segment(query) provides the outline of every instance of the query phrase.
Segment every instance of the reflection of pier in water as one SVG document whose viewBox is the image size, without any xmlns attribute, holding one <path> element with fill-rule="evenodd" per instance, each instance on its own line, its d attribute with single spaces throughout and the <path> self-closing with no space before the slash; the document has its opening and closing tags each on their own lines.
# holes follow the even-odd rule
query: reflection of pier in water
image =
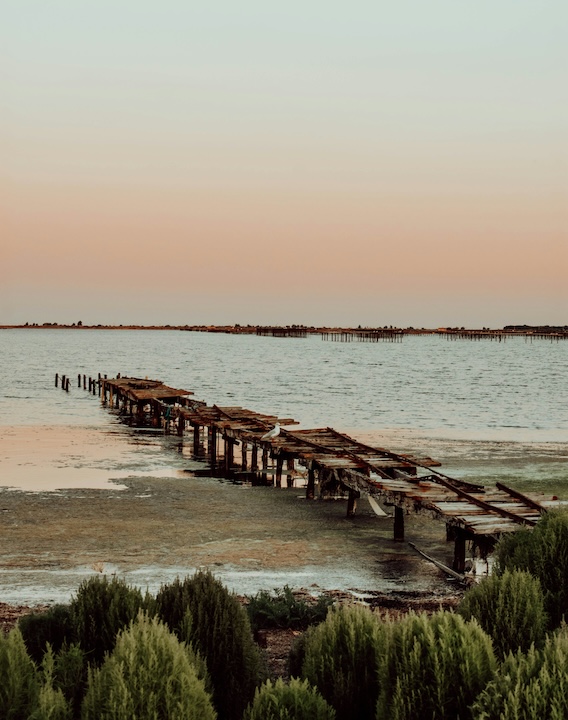
<svg viewBox="0 0 568 720">
<path fill-rule="evenodd" d="M 557 499 L 535 494 L 523 494 L 499 483 L 494 487 L 476 485 L 448 477 L 437 470 L 441 464 L 429 458 L 421 458 L 369 446 L 331 428 L 297 430 L 289 429 L 298 423 L 292 419 L 263 414 L 240 407 L 221 407 L 193 399 L 190 391 L 171 388 L 156 380 L 119 377 L 110 379 L 99 376 L 97 380 L 89 378 L 89 391 L 100 395 L 103 403 L 117 410 L 133 424 L 150 424 L 181 435 L 191 432 L 194 457 L 208 462 L 212 475 L 260 484 L 292 487 L 299 481 L 304 485 L 307 499 L 334 497 L 343 494 L 347 496 L 347 515 L 353 515 L 360 495 L 367 495 L 377 514 L 384 513 L 375 501 L 394 508 L 394 540 L 404 541 L 405 513 L 424 513 L 445 523 L 447 539 L 454 542 L 453 572 L 461 574 L 465 571 L 467 542 L 483 559 L 488 555 L 501 535 L 525 527 L 534 526 L 542 513 L 561 504 Z M 275 437 L 263 438 L 278 422 L 279 430 Z M 78 375 L 78 386 L 87 389 L 87 377 Z"/>
</svg>

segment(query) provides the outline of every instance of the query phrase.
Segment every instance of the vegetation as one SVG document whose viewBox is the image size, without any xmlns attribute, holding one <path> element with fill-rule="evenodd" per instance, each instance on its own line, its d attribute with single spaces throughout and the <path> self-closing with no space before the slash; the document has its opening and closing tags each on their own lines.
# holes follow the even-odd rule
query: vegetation
<svg viewBox="0 0 568 720">
<path fill-rule="evenodd" d="M 243 720 L 335 720 L 335 712 L 322 697 L 317 690 L 311 687 L 308 682 L 293 678 L 288 685 L 279 678 L 273 685 L 268 679 L 265 684 L 256 691 L 253 703 L 245 712 Z"/>
<path fill-rule="evenodd" d="M 501 659 L 520 648 L 526 652 L 532 644 L 540 646 L 544 643 L 547 620 L 544 610 L 544 598 L 539 581 L 527 572 L 506 570 L 501 576 L 494 575 L 484 579 L 477 585 L 467 591 L 459 605 L 458 612 L 467 620 L 475 618 L 486 632 L 492 637 L 495 651 Z"/>
<path fill-rule="evenodd" d="M 524 529 L 504 536 L 496 547 L 496 565 L 498 574 L 502 574 L 507 570 L 524 570 L 529 572 L 540 581 L 544 595 L 545 607 L 549 620 L 550 629 L 557 628 L 568 611 L 568 513 L 564 511 L 551 511 L 544 514 L 533 530 Z"/>
<path fill-rule="evenodd" d="M 245 708 L 253 699 L 255 690 L 261 679 L 261 668 L 260 653 L 253 639 L 250 623 L 246 612 L 236 597 L 232 594 L 209 572 L 199 572 L 183 581 L 176 581 L 173 588 L 163 587 L 156 602 L 160 616 L 175 627 L 181 638 L 197 650 L 205 658 L 213 687 L 213 700 L 220 717 L 229 720 L 241 720 Z"/>
<path fill-rule="evenodd" d="M 72 709 L 70 704 L 66 699 L 61 689 L 56 687 L 55 682 L 55 661 L 52 649 L 48 644 L 42 663 L 42 668 L 43 684 L 39 692 L 36 708 L 30 716 L 30 720 L 71 720 L 72 716 Z"/>
<path fill-rule="evenodd" d="M 456 613 L 438 612 L 431 616 L 410 614 L 401 620 L 383 619 L 362 605 L 330 608 L 326 596 L 314 604 L 296 599 L 289 587 L 250 596 L 247 609 L 208 571 L 162 586 L 154 599 L 118 580 L 98 575 L 83 583 L 71 603 L 20 619 L 19 627 L 6 636 L 0 633 L 0 719 L 5 720 L 36 720 L 182 718 L 233 720 L 409 720 L 417 717 L 441 720 L 558 720 L 568 717 L 568 627 L 549 631 L 565 613 L 568 582 L 560 582 L 560 568 L 568 579 L 568 514 L 550 513 L 532 530 L 504 538 L 497 548 L 497 573 L 465 593 Z M 264 682 L 261 652 L 252 639 L 251 620 L 255 627 L 290 627 L 307 630 L 297 638 L 290 653 L 290 682 Z M 555 612 L 548 626 L 546 609 Z"/>
<path fill-rule="evenodd" d="M 27 651 L 21 632 L 16 628 L 6 637 L 0 631 L 0 717 L 4 720 L 27 720 L 36 706 L 39 692 L 39 682 L 35 666 Z"/>
<path fill-rule="evenodd" d="M 303 651 L 302 676 L 320 691 L 323 697 L 335 708 L 338 720 L 371 719 L 375 717 L 375 707 L 379 691 L 377 668 L 383 658 L 388 642 L 389 625 L 383 622 L 365 606 L 345 606 L 329 612 L 325 621 L 307 631 Z"/>
<path fill-rule="evenodd" d="M 290 587 L 286 585 L 281 589 L 275 588 L 272 594 L 264 589 L 253 596 L 248 597 L 247 609 L 252 627 L 255 631 L 260 628 L 280 628 L 305 629 L 310 625 L 322 622 L 326 617 L 328 611 L 333 603 L 333 599 L 327 595 L 320 595 L 316 601 L 311 603 L 295 597 Z"/>
<path fill-rule="evenodd" d="M 544 649 L 540 651 L 532 647 L 526 655 L 519 651 L 515 655 L 510 654 L 497 672 L 495 678 L 480 695 L 472 709 L 472 717 L 476 720 L 553 720 L 564 720 L 568 715 L 568 632 L 564 627 L 563 630 L 547 639 Z"/>
<path fill-rule="evenodd" d="M 82 720 L 159 720 L 214 720 L 216 715 L 209 696 L 192 663 L 192 653 L 156 618 L 150 619 L 141 613 L 128 629 L 120 632 L 114 650 L 106 659 L 101 667 L 90 675 L 88 688 L 82 709 Z"/>
<path fill-rule="evenodd" d="M 105 575 L 90 577 L 80 585 L 76 597 L 72 599 L 70 607 L 72 620 L 79 645 L 87 655 L 89 662 L 100 665 L 106 653 L 110 653 L 114 647 L 118 632 L 129 625 L 137 616 L 140 609 L 144 607 L 145 602 L 139 589 L 128 586 L 123 580 L 114 577 L 109 580 Z"/>
<path fill-rule="evenodd" d="M 32 613 L 21 618 L 18 625 L 29 653 L 36 664 L 40 664 L 49 643 L 54 652 L 58 652 L 64 644 L 70 644 L 76 639 L 70 605 L 58 604 L 41 613 Z"/>
<path fill-rule="evenodd" d="M 440 610 L 432 616 L 411 614 L 398 623 L 392 623 L 392 634 L 387 661 L 378 665 L 381 685 L 381 690 L 377 706 L 377 720 L 414 720 L 414 718 L 444 720 L 465 719 L 471 717 L 468 708 L 492 678 L 496 665 L 491 640 L 475 621 L 466 623 L 460 615 Z"/>
</svg>

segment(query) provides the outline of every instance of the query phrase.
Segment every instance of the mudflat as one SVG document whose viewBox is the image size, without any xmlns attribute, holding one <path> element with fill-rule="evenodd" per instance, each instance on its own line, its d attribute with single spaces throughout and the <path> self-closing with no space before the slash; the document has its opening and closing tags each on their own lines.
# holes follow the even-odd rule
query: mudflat
<svg viewBox="0 0 568 720">
<path fill-rule="evenodd" d="M 192 573 L 196 568 L 208 567 L 233 590 L 242 595 L 285 585 L 315 592 L 337 590 L 356 594 L 377 594 L 437 601 L 454 596 L 461 590 L 404 543 L 393 542 L 393 519 L 376 517 L 365 498 L 360 498 L 356 516 L 346 518 L 346 500 L 306 500 L 303 488 L 252 487 L 189 474 L 180 478 L 139 477 L 120 479 L 121 489 L 68 489 L 51 492 L 28 492 L 6 489 L 0 490 L 0 602 L 30 604 L 67 600 L 82 579 L 96 572 L 113 573 L 136 585 L 155 591 L 161 583 Z M 406 515 L 406 538 L 441 561 L 451 564 L 453 546 L 445 542 L 445 526 L 424 516 Z"/>
</svg>

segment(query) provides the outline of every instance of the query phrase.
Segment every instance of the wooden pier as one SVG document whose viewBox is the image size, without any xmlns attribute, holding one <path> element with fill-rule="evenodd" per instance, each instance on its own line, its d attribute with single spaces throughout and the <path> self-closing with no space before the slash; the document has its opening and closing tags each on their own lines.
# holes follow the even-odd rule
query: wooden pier
<svg viewBox="0 0 568 720">
<path fill-rule="evenodd" d="M 181 435 L 191 433 L 193 456 L 209 463 L 211 475 L 231 478 L 238 483 L 248 479 L 254 484 L 267 484 L 281 487 L 284 479 L 289 488 L 300 480 L 308 499 L 344 496 L 347 500 L 347 515 L 354 515 L 359 497 L 366 495 L 394 509 L 393 536 L 396 541 L 404 541 L 406 513 L 423 513 L 445 523 L 447 539 L 454 542 L 453 572 L 461 575 L 465 571 L 467 542 L 481 557 L 486 558 L 502 534 L 535 525 L 542 513 L 561 504 L 556 498 L 521 493 L 501 484 L 491 487 L 476 485 L 449 477 L 436 469 L 441 465 L 431 458 L 406 455 L 367 445 L 330 427 L 300 430 L 291 428 L 298 424 L 295 420 L 260 413 L 240 407 L 210 406 L 193 398 L 190 391 L 168 387 L 158 380 L 121 377 L 110 379 L 99 376 L 97 380 L 89 379 L 89 391 L 97 387 L 103 404 L 120 412 L 130 423 L 163 428 Z M 86 378 L 78 375 L 78 386 L 86 388 Z"/>
</svg>

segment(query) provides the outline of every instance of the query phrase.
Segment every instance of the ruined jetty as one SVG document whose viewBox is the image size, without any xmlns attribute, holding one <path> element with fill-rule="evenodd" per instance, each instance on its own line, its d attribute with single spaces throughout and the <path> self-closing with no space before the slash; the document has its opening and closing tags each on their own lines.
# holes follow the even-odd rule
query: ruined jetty
<svg viewBox="0 0 568 720">
<path fill-rule="evenodd" d="M 209 463 L 210 474 L 261 484 L 292 487 L 300 481 L 308 499 L 344 495 L 347 500 L 347 516 L 355 514 L 358 499 L 364 494 L 374 500 L 378 514 L 382 511 L 376 501 L 394 509 L 393 536 L 397 542 L 405 539 L 405 515 L 412 513 L 424 513 L 446 524 L 446 539 L 454 543 L 452 571 L 461 576 L 465 571 L 468 544 L 471 556 L 487 557 L 503 534 L 535 525 L 543 513 L 562 504 L 557 498 L 519 492 L 500 483 L 493 487 L 469 483 L 448 476 L 439 471 L 440 463 L 431 458 L 395 453 L 383 448 L 369 446 L 330 427 L 311 429 L 292 429 L 299 423 L 291 418 L 282 418 L 239 407 L 222 407 L 194 399 L 191 391 L 172 388 L 157 380 L 121 377 L 110 379 L 99 375 L 97 379 L 89 378 L 89 391 L 100 396 L 105 405 L 120 412 L 131 424 L 148 425 L 181 435 L 191 434 L 193 456 Z M 78 386 L 87 389 L 86 377 L 78 375 Z"/>
</svg>

